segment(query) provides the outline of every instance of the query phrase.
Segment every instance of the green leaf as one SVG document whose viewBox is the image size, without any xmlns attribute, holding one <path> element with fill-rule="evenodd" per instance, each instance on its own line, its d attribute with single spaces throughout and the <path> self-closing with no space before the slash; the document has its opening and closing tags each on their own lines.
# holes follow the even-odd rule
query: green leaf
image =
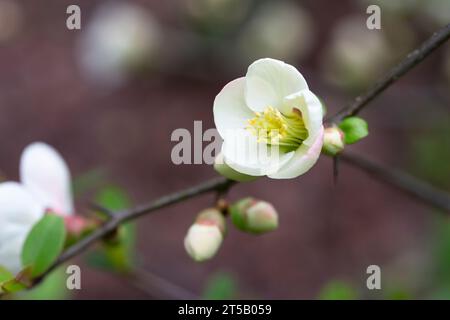
<svg viewBox="0 0 450 320">
<path fill-rule="evenodd" d="M 107 186 L 99 192 L 96 197 L 96 201 L 101 205 L 113 211 L 125 209 L 125 208 L 129 207 L 131 202 L 128 196 L 121 188 L 114 186 Z"/>
<path fill-rule="evenodd" d="M 450 192 L 450 165 L 450 148 L 442 146 L 449 146 L 450 144 L 450 115 L 447 116 L 441 115 L 431 117 L 426 123 L 433 123 L 433 125 L 417 132 L 412 132 L 408 134 L 410 147 L 409 156 L 405 158 L 410 162 L 411 169 L 418 177 L 428 181 L 433 184 Z"/>
<path fill-rule="evenodd" d="M 35 224 L 26 239 L 22 251 L 22 265 L 31 267 L 31 277 L 33 278 L 38 276 L 45 272 L 50 267 L 60 254 L 63 249 L 66 236 L 66 232 L 64 224 L 63 218 L 55 215 L 45 215 L 40 221 Z"/>
<path fill-rule="evenodd" d="M 213 300 L 224 300 L 235 299 L 237 295 L 237 284 L 234 278 L 231 274 L 221 272 L 214 275 L 210 278 L 207 284 L 202 296 L 206 299 Z"/>
<path fill-rule="evenodd" d="M 59 300 L 66 299 L 70 297 L 70 290 L 66 286 L 66 282 L 67 276 L 65 272 L 66 267 L 62 266 L 49 274 L 39 285 L 32 289 L 27 291 L 21 292 L 18 296 L 19 299 L 28 300 Z"/>
<path fill-rule="evenodd" d="M 4 282 L 10 280 L 14 278 L 14 274 L 4 267 L 2 266 L 0 266 L 0 285 Z"/>
<path fill-rule="evenodd" d="M 367 122 L 363 119 L 358 117 L 350 117 L 345 119 L 339 124 L 339 128 L 344 132 L 344 140 L 346 144 L 352 144 L 357 142 L 368 135 L 368 126 Z"/>
<path fill-rule="evenodd" d="M 395 288 L 390 288 L 385 294 L 385 299 L 390 300 L 410 300 L 414 298 L 409 290 L 405 288 L 397 287 Z"/>
<path fill-rule="evenodd" d="M 319 297 L 322 300 L 352 300 L 357 299 L 357 294 L 355 290 L 352 286 L 345 282 L 341 281 L 332 281 L 325 286 L 320 292 Z"/>
<path fill-rule="evenodd" d="M 136 262 L 135 249 L 135 240 L 136 236 L 135 225 L 134 223 L 128 223 L 118 228 L 118 235 L 114 242 L 105 241 L 101 249 L 92 251 L 87 257 L 87 262 L 90 266 L 109 271 L 116 271 L 124 273 L 128 272 L 132 270 Z"/>
<path fill-rule="evenodd" d="M 21 291 L 27 288 L 27 286 L 21 282 L 14 278 L 10 280 L 3 283 L 1 287 L 2 291 L 6 292 L 7 293 L 12 293 L 16 292 Z"/>
</svg>

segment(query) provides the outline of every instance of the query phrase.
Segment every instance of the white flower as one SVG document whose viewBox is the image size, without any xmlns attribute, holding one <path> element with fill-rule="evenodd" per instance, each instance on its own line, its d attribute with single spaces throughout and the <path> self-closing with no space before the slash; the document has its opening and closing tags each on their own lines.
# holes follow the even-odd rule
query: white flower
<svg viewBox="0 0 450 320">
<path fill-rule="evenodd" d="M 189 229 L 184 241 L 185 248 L 188 253 L 194 260 L 199 261 L 203 261 L 212 258 L 216 253 L 220 247 L 223 240 L 223 236 L 220 228 L 216 225 L 212 224 L 208 224 L 194 223 Z"/>
<path fill-rule="evenodd" d="M 239 56 L 250 62 L 260 57 L 269 56 L 288 61 L 297 61 L 305 57 L 313 47 L 314 38 L 314 29 L 313 20 L 309 12 L 293 2 L 281 1 L 263 2 L 258 7 L 250 20 L 244 27 L 238 38 L 238 48 L 243 53 Z"/>
<path fill-rule="evenodd" d="M 322 106 L 318 98 L 310 91 L 304 78 L 296 68 L 281 61 L 265 58 L 256 61 L 249 66 L 246 76 L 235 80 L 227 84 L 217 96 L 214 102 L 214 119 L 218 132 L 224 140 L 222 151 L 224 162 L 234 170 L 250 176 L 261 176 L 266 175 L 272 178 L 281 179 L 294 178 L 308 171 L 316 162 L 320 154 L 323 141 Z"/>
<path fill-rule="evenodd" d="M 112 87 L 120 86 L 136 71 L 151 64 L 156 57 L 160 46 L 160 26 L 151 13 L 137 5 L 125 2 L 107 2 L 99 7 L 92 17 L 92 21 L 82 33 L 79 45 L 79 58 L 82 69 L 93 82 Z"/>
<path fill-rule="evenodd" d="M 0 183 L 0 264 L 16 274 L 22 269 L 21 260 L 22 247 L 28 233 L 36 222 L 48 211 L 63 215 L 73 215 L 73 204 L 70 173 L 64 160 L 52 147 L 43 143 L 33 143 L 24 150 L 20 163 L 20 177 L 21 183 L 9 182 Z"/>
</svg>

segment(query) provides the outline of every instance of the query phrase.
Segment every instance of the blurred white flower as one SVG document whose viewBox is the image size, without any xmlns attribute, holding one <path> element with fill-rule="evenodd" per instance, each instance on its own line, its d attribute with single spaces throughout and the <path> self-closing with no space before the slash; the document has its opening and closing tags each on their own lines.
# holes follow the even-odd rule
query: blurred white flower
<svg viewBox="0 0 450 320">
<path fill-rule="evenodd" d="M 0 264 L 15 273 L 21 271 L 21 253 L 22 247 L 28 233 L 32 227 L 47 211 L 66 216 L 73 215 L 73 204 L 70 173 L 65 162 L 56 150 L 44 143 L 33 143 L 24 150 L 20 163 L 20 177 L 21 183 L 13 182 L 5 182 L 0 184 Z"/>
<path fill-rule="evenodd" d="M 109 2 L 98 8 L 86 29 L 82 28 L 81 38 L 79 44 L 79 57 L 81 68 L 90 79 L 101 84 L 114 87 L 122 84 L 135 72 L 152 64 L 158 53 L 160 46 L 160 26 L 153 16 L 143 8 L 126 2 L 117 3 Z"/>
<path fill-rule="evenodd" d="M 249 23 L 244 28 L 239 38 L 239 46 L 246 63 L 255 59 L 268 56 L 282 60 L 289 61 L 295 61 L 303 58 L 309 53 L 313 46 L 314 34 L 313 22 L 309 12 L 298 5 L 291 2 L 281 1 L 275 1 L 265 3 L 257 10 Z"/>
<path fill-rule="evenodd" d="M 358 88 L 363 87 L 374 80 L 385 69 L 391 55 L 391 49 L 387 41 L 382 32 L 366 29 L 365 18 L 360 16 L 351 16 L 338 23 L 334 30 L 331 41 L 326 51 L 323 64 L 325 75 L 327 79 L 339 87 L 352 88 Z"/>
<path fill-rule="evenodd" d="M 245 19 L 253 0 L 184 0 L 184 7 L 189 18 L 203 31 L 207 33 L 210 33 L 226 31 L 237 25 Z"/>
<path fill-rule="evenodd" d="M 281 61 L 273 59 L 265 58 L 256 61 L 249 66 L 246 76 L 232 81 L 225 86 L 215 99 L 214 104 L 214 119 L 218 132 L 224 140 L 222 151 L 224 162 L 234 170 L 241 173 L 252 176 L 267 176 L 278 179 L 294 178 L 308 171 L 316 162 L 320 154 L 323 141 L 322 106 L 318 98 L 310 91 L 304 78 L 296 68 Z"/>
<path fill-rule="evenodd" d="M 22 26 L 23 22 L 23 11 L 21 6 L 18 2 L 11 0 L 0 0 L 0 44 L 9 40 L 15 36 L 20 30 Z"/>
<path fill-rule="evenodd" d="M 450 1 L 448 0 L 428 0 L 423 2 L 424 9 L 423 11 L 435 22 L 438 24 L 447 25 L 450 21 Z"/>
<path fill-rule="evenodd" d="M 333 31 L 331 40 L 328 45 L 324 50 L 325 54 L 322 57 L 323 61 L 322 65 L 325 76 L 332 83 L 341 88 L 353 90 L 359 90 L 376 81 L 378 77 L 384 73 L 387 69 L 413 49 L 416 41 L 416 37 L 407 20 L 399 15 L 385 13 L 382 17 L 382 30 L 369 30 L 366 26 L 366 17 L 358 15 L 351 15 L 338 22 Z"/>
<path fill-rule="evenodd" d="M 390 13 L 401 13 L 399 14 L 405 13 L 412 12 L 420 8 L 420 4 L 419 0 L 402 0 L 398 1 L 388 0 L 357 0 L 362 6 L 366 8 L 370 5 L 377 5 L 380 7 L 382 12 L 386 11 Z"/>
</svg>

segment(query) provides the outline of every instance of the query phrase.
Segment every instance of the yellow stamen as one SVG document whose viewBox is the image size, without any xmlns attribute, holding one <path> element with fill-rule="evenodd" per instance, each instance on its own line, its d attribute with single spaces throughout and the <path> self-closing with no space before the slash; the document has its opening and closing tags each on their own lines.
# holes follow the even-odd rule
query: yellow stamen
<svg viewBox="0 0 450 320">
<path fill-rule="evenodd" d="M 284 115 L 278 110 L 269 105 L 263 112 L 255 112 L 255 118 L 249 119 L 246 129 L 258 138 L 258 142 L 262 142 L 268 145 L 277 145 L 281 147 L 286 151 L 291 151 L 297 149 L 308 136 L 308 132 L 306 128 L 300 111 L 294 108 L 294 112 L 290 115 Z"/>
</svg>

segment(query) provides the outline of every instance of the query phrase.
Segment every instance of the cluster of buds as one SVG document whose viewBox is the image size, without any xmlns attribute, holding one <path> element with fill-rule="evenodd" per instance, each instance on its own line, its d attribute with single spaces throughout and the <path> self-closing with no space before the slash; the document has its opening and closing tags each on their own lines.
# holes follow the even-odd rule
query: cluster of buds
<svg viewBox="0 0 450 320">
<path fill-rule="evenodd" d="M 226 231 L 226 215 L 230 213 L 233 224 L 240 230 L 254 234 L 260 234 L 271 231 L 276 229 L 278 225 L 278 214 L 272 205 L 267 202 L 248 197 L 240 200 L 228 207 L 222 203 L 218 203 L 218 208 L 208 208 L 200 212 L 197 216 L 194 223 L 189 229 L 184 241 L 185 248 L 190 257 L 197 261 L 204 261 L 210 259 L 217 253 L 223 241 Z"/>
</svg>

